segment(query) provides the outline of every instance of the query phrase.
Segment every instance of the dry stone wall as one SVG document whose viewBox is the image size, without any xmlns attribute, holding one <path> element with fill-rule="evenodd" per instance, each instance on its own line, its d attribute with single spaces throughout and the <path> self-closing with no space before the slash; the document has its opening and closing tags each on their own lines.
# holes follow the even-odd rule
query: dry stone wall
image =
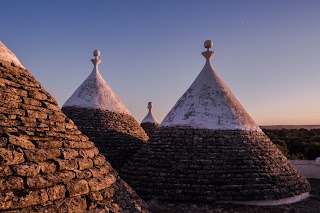
<svg viewBox="0 0 320 213">
<path fill-rule="evenodd" d="M 78 128 L 92 140 L 99 149 L 102 154 L 104 154 L 113 167 L 118 170 L 145 144 L 148 139 L 148 137 L 144 131 L 134 118 L 131 115 L 111 112 L 106 110 L 82 108 L 76 107 L 64 107 L 62 109 L 65 114 L 74 121 Z"/>
<path fill-rule="evenodd" d="M 5 61 L 0 60 L 0 211 L 5 212 L 125 212 L 148 212 L 147 206 L 127 184 L 119 178 L 117 173 L 95 146 L 93 142 L 89 141 L 87 136 L 83 135 L 69 118 L 61 111 L 56 102 L 49 93 L 47 93 L 28 71 Z"/>
<path fill-rule="evenodd" d="M 161 127 L 157 135 L 149 141 L 148 145 L 144 146 L 120 171 L 121 177 L 125 178 L 140 196 L 149 199 L 157 198 L 162 200 L 191 201 L 215 201 L 236 200 L 240 201 L 263 200 L 272 200 L 291 197 L 310 191 L 309 182 L 298 173 L 294 167 L 276 147 L 263 132 L 255 132 L 235 130 L 226 131 L 220 130 L 197 129 L 186 127 Z"/>
<path fill-rule="evenodd" d="M 159 128 L 159 124 L 155 123 L 147 122 L 143 123 L 141 123 L 141 126 L 149 137 L 149 138 L 153 137 L 156 133 L 156 132 Z"/>
</svg>

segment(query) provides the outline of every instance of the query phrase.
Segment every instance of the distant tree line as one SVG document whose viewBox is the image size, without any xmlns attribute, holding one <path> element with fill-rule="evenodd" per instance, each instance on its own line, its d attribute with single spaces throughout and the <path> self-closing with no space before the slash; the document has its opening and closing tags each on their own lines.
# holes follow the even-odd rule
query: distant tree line
<svg viewBox="0 0 320 213">
<path fill-rule="evenodd" d="M 282 152 L 288 159 L 296 160 L 299 159 L 309 160 L 313 160 L 320 156 L 320 129 L 312 129 L 310 130 L 302 128 L 300 129 L 262 129 L 265 133 Z"/>
</svg>

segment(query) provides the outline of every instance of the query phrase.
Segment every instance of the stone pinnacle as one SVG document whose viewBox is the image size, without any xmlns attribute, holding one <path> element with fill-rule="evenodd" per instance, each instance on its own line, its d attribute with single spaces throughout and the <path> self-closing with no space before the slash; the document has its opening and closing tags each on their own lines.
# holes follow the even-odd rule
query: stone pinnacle
<svg viewBox="0 0 320 213">
<path fill-rule="evenodd" d="M 211 50 L 209 49 L 213 47 L 213 42 L 210 40 L 206 40 L 204 43 L 204 47 L 208 49 L 206 50 L 208 51 L 202 52 L 202 55 L 208 60 L 212 59 L 211 58 L 215 53 L 213 51 L 209 51 Z"/>
</svg>

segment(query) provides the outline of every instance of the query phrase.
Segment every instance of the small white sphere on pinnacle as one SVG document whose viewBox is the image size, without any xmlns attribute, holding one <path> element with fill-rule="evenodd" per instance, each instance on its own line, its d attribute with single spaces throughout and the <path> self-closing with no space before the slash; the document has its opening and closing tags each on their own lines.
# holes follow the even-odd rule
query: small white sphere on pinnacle
<svg viewBox="0 0 320 213">
<path fill-rule="evenodd" d="M 99 57 L 100 55 L 100 51 L 99 50 L 95 50 L 94 49 L 93 54 L 95 57 Z"/>
<path fill-rule="evenodd" d="M 204 47 L 209 49 L 210 48 L 214 47 L 213 46 L 213 42 L 210 40 L 206 40 L 204 43 Z"/>
</svg>

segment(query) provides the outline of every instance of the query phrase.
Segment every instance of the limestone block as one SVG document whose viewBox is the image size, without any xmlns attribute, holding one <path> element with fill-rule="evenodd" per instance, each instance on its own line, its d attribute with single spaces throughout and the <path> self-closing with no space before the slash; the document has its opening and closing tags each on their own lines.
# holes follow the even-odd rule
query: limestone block
<svg viewBox="0 0 320 213">
<path fill-rule="evenodd" d="M 47 177 L 48 180 L 55 183 L 61 183 L 59 182 L 66 183 L 70 181 L 75 178 L 75 173 L 70 171 L 62 171 L 64 172 L 59 172 L 52 174 L 48 174 Z"/>
<path fill-rule="evenodd" d="M 0 89 L 1 90 L 0 97 L 1 100 L 11 100 L 17 103 L 18 103 L 22 102 L 22 98 L 20 96 L 8 93 L 5 91 Z"/>
<path fill-rule="evenodd" d="M 68 148 L 72 148 L 73 149 L 78 148 L 76 149 L 92 148 L 94 147 L 94 143 L 90 141 L 84 142 L 75 141 L 77 142 L 73 141 L 64 141 L 63 145 Z"/>
<path fill-rule="evenodd" d="M 80 149 L 79 152 L 80 156 L 82 156 L 84 158 L 94 158 L 95 155 L 99 153 L 98 152 L 97 148 L 90 148 L 88 149 Z"/>
<path fill-rule="evenodd" d="M 99 191 L 108 187 L 112 184 L 115 183 L 116 179 L 114 175 L 110 174 L 108 174 L 101 178 L 93 178 L 89 180 L 88 181 L 91 191 Z"/>
<path fill-rule="evenodd" d="M 87 208 L 86 199 L 82 196 L 78 196 L 76 197 L 72 197 L 61 200 L 54 202 L 58 210 L 59 208 L 59 212 L 70 212 L 85 213 Z"/>
<path fill-rule="evenodd" d="M 60 148 L 62 147 L 62 143 L 64 142 L 60 141 L 45 141 L 47 142 L 40 141 L 36 141 L 37 147 L 37 148 L 41 149 L 54 148 Z"/>
<path fill-rule="evenodd" d="M 22 99 L 25 104 L 35 106 L 39 106 L 37 107 L 42 106 L 42 103 L 40 101 L 33 99 L 25 97 L 22 98 Z"/>
<path fill-rule="evenodd" d="M 76 159 L 67 160 L 55 159 L 54 161 L 58 163 L 59 167 L 59 170 L 74 170 L 78 169 L 78 164 Z"/>
<path fill-rule="evenodd" d="M 50 115 L 49 118 L 51 121 L 60 122 L 64 122 L 66 118 L 67 117 L 62 115 L 64 114 L 60 115 Z"/>
<path fill-rule="evenodd" d="M 28 194 L 22 197 L 20 197 L 18 202 L 14 202 L 12 207 L 15 208 L 25 208 L 34 205 L 42 205 L 46 204 L 47 201 L 49 201 L 48 195 L 46 190 L 45 189 L 41 189 L 39 190 L 32 190 L 28 191 Z"/>
<path fill-rule="evenodd" d="M 3 193 L 0 193 L 0 210 L 4 210 L 9 209 L 12 207 L 14 202 L 17 202 L 18 199 L 17 199 L 13 193 L 14 192 L 7 192 Z"/>
<path fill-rule="evenodd" d="M 6 137 L 2 137 L 1 135 L 0 140 L 0 148 L 3 147 L 5 147 L 7 143 L 7 138 Z"/>
<path fill-rule="evenodd" d="M 104 199 L 104 197 L 102 195 L 101 191 L 96 191 L 98 192 L 90 192 L 88 195 L 89 198 L 93 201 L 100 201 Z"/>
<path fill-rule="evenodd" d="M 64 149 L 60 149 L 63 157 L 63 159 L 73 159 L 79 156 L 79 152 L 76 150 L 75 149 L 63 148 Z"/>
<path fill-rule="evenodd" d="M 1 100 L 0 98 L 0 104 L 2 107 L 11 108 L 18 108 L 19 104 L 18 102 L 7 100 Z"/>
<path fill-rule="evenodd" d="M 41 167 L 38 164 L 29 162 L 27 162 L 17 165 L 13 165 L 12 168 L 15 174 L 21 176 L 33 176 L 39 174 L 40 170 Z"/>
<path fill-rule="evenodd" d="M 106 161 L 105 157 L 103 155 L 99 155 L 95 157 L 94 157 L 93 161 L 95 166 L 99 166 L 104 164 Z"/>
<path fill-rule="evenodd" d="M 20 120 L 21 120 L 23 124 L 32 123 L 36 123 L 36 118 L 25 117 L 21 117 Z"/>
<path fill-rule="evenodd" d="M 92 168 L 90 169 L 89 169 L 91 173 L 94 178 L 99 178 L 103 176 L 103 175 L 108 173 L 108 170 L 100 170 L 100 168 Z"/>
<path fill-rule="evenodd" d="M 47 113 L 45 113 L 40 111 L 30 110 L 26 110 L 27 116 L 32 118 L 47 119 L 48 116 Z"/>
<path fill-rule="evenodd" d="M 59 157 L 61 154 L 60 150 L 58 149 L 36 149 L 34 150 L 26 150 L 24 151 L 27 158 L 30 161 L 38 162 L 42 162 Z"/>
<path fill-rule="evenodd" d="M 75 180 L 73 181 L 69 181 L 71 182 L 67 183 L 67 189 L 71 197 L 73 197 L 89 193 L 89 186 L 87 181 L 85 180 Z"/>
<path fill-rule="evenodd" d="M 9 86 L 6 90 L 8 93 L 23 97 L 27 97 L 28 95 L 27 91 L 16 88 L 10 87 Z"/>
<path fill-rule="evenodd" d="M 61 199 L 65 197 L 66 189 L 64 185 L 57 185 L 49 188 L 47 188 L 47 192 L 49 200 L 52 201 Z"/>
<path fill-rule="evenodd" d="M 10 177 L 0 178 L 0 191 L 13 190 L 20 190 L 24 189 L 24 182 L 22 178 L 20 177 L 16 177 L 12 176 Z"/>
<path fill-rule="evenodd" d="M 44 101 L 42 101 L 42 103 L 44 106 L 45 107 L 48 109 L 55 111 L 60 111 L 59 105 L 58 107 L 57 105 Z"/>
<path fill-rule="evenodd" d="M 114 187 L 109 187 L 109 188 L 102 190 L 101 193 L 103 197 L 103 198 L 107 198 L 107 199 L 111 198 L 115 195 L 115 191 L 116 191 Z"/>
<path fill-rule="evenodd" d="M 6 148 L 0 148 L 0 163 L 4 165 L 11 165 L 23 163 L 25 161 L 23 153 L 17 151 L 5 149 Z"/>
<path fill-rule="evenodd" d="M 10 143 L 23 148 L 26 149 L 35 149 L 35 145 L 30 141 L 23 138 L 12 135 L 9 135 L 9 143 Z"/>
<path fill-rule="evenodd" d="M 12 86 L 18 88 L 22 87 L 21 86 L 20 84 L 13 82 L 3 78 L 0 78 L 0 85 L 5 87 L 6 86 Z"/>
<path fill-rule="evenodd" d="M 83 171 L 79 170 L 75 170 L 73 171 L 75 174 L 77 179 L 87 179 L 92 177 L 92 174 L 90 170 L 81 170 Z"/>
<path fill-rule="evenodd" d="M 0 177 L 3 177 L 12 175 L 13 173 L 11 169 L 8 165 L 0 165 Z"/>
<path fill-rule="evenodd" d="M 78 164 L 79 168 L 78 166 L 79 170 L 81 170 L 88 169 L 93 167 L 93 161 L 91 159 L 87 158 L 81 159 L 81 158 L 77 160 Z"/>
<path fill-rule="evenodd" d="M 34 189 L 38 189 L 54 186 L 55 184 L 55 182 L 49 181 L 46 177 L 48 176 L 37 175 L 36 176 L 32 176 L 27 178 L 27 183 L 28 187 Z"/>
<path fill-rule="evenodd" d="M 40 168 L 41 172 L 44 173 L 54 173 L 56 170 L 56 164 L 52 161 L 48 161 L 46 162 L 41 162 L 37 164 L 41 167 Z"/>
<path fill-rule="evenodd" d="M 33 99 L 42 100 L 40 101 L 46 100 L 49 98 L 44 94 L 40 92 L 36 91 L 29 91 L 28 94 L 29 97 Z"/>
<path fill-rule="evenodd" d="M 21 109 L 9 109 L 4 107 L 0 107 L 0 111 L 5 114 L 10 115 L 16 115 L 25 116 L 25 110 Z"/>
</svg>

